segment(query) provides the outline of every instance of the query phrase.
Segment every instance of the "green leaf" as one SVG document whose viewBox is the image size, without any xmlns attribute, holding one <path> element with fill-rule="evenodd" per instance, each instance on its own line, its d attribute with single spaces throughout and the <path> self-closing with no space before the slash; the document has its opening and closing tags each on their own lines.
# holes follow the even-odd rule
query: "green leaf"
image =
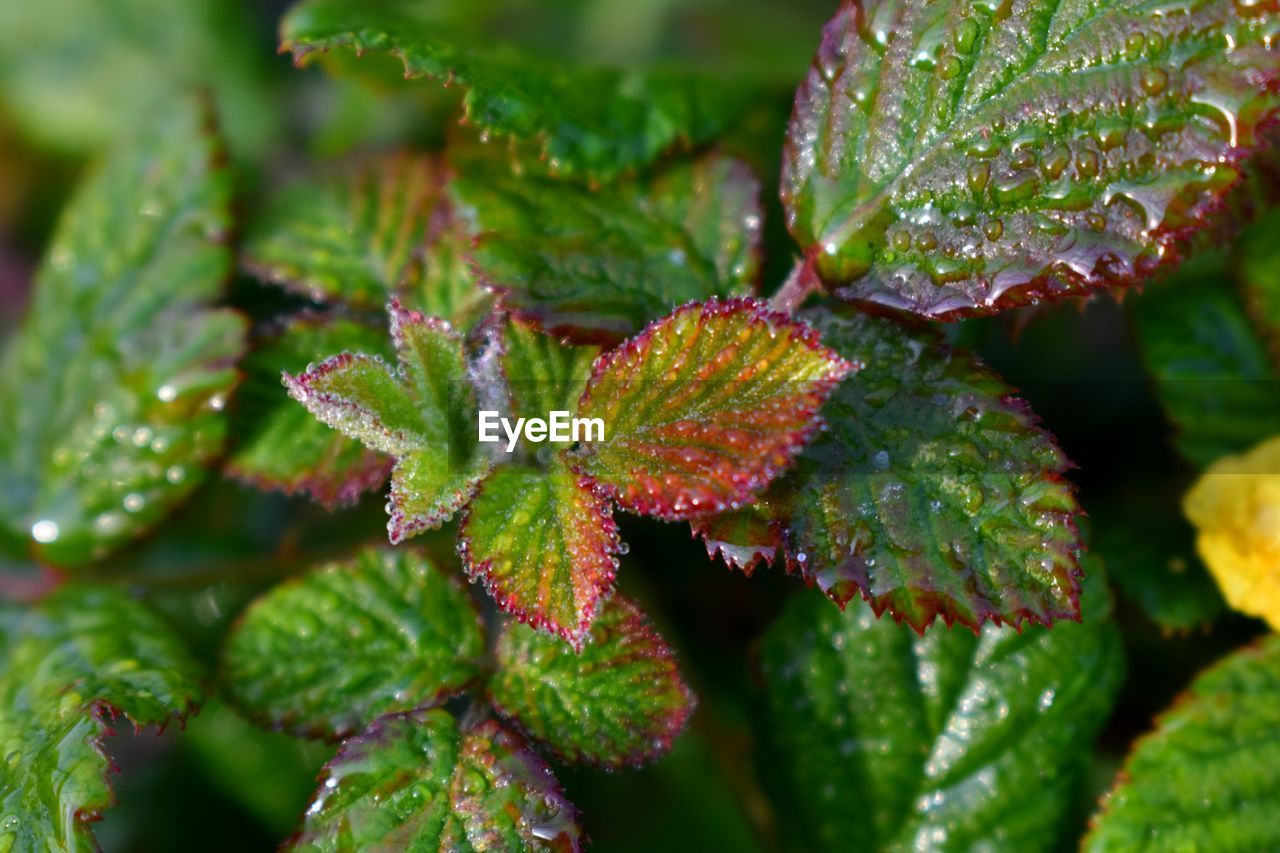
<svg viewBox="0 0 1280 853">
<path fill-rule="evenodd" d="M 580 654 L 556 638 L 516 623 L 508 623 L 498 641 L 496 653 L 499 669 L 489 686 L 490 695 L 498 711 L 518 724 L 530 737 L 547 745 L 564 760 L 613 767 L 645 764 L 668 752 L 694 708 L 694 697 L 678 671 L 674 652 L 654 630 L 637 606 L 620 595 L 615 595 L 605 603 Z"/>
<path fill-rule="evenodd" d="M 665 71 L 643 72 L 609 68 L 567 67 L 562 57 L 543 58 L 489 38 L 470 38 L 437 10 L 405 2 L 362 3 L 357 0 L 305 0 L 292 6 L 281 24 L 282 50 L 291 50 L 298 64 L 313 52 L 341 48 L 392 53 L 403 62 L 406 79 L 433 78 L 465 88 L 465 122 L 488 131 L 539 144 L 543 158 L 557 171 L 606 178 L 648 163 L 677 144 L 700 144 L 716 138 L 738 121 L 749 101 L 744 88 L 703 77 Z"/>
<path fill-rule="evenodd" d="M 1108 715 L 1123 678 L 1123 656 L 1100 565 L 1092 565 L 1081 624 L 1016 629 L 987 625 L 976 636 L 967 630 L 938 629 L 921 636 L 887 619 L 877 619 L 869 606 L 857 602 L 842 614 L 813 595 L 797 595 L 764 640 L 762 664 L 769 690 L 769 724 L 781 766 L 776 785 L 786 800 L 798 850 L 966 849 L 1054 850 L 1092 753 L 1093 740 Z"/>
<path fill-rule="evenodd" d="M 510 399 L 511 415 L 516 418 L 547 418 L 551 411 L 576 412 L 579 399 L 591 374 L 592 366 L 601 349 L 594 346 L 573 346 L 562 343 L 522 322 L 512 320 L 505 324 L 502 335 L 500 365 Z M 548 442 L 558 447 L 564 442 Z"/>
<path fill-rule="evenodd" d="M 821 413 L 830 426 L 800 456 L 796 470 L 768 494 L 779 504 L 792 506 L 786 536 L 787 562 L 841 606 L 859 593 L 880 613 L 888 609 L 895 618 L 923 631 L 938 616 L 976 628 L 988 620 L 1016 624 L 1079 617 L 1078 508 L 1072 486 L 1061 477 L 1069 463 L 1023 400 L 1007 384 L 972 355 L 947 347 L 937 333 L 865 315 L 823 313 L 810 316 L 825 342 L 845 358 L 866 366 L 839 386 Z"/>
<path fill-rule="evenodd" d="M 116 0 L 108 5 L 91 0 L 52 0 L 46 4 L 9 3 L 0 8 L 0 99 L 6 119 L 40 145 L 80 154 L 93 154 L 166 108 L 163 100 L 176 92 L 210 89 L 234 147 L 246 154 L 260 153 L 281 131 L 283 111 L 274 108 L 269 43 L 257 39 L 257 22 L 246 4 L 209 0 L 169 3 L 152 0 Z"/>
<path fill-rule="evenodd" d="M 1153 849 L 1265 850 L 1280 847 L 1280 824 L 1274 819 L 1280 807 L 1280 734 L 1280 637 L 1270 635 L 1252 647 L 1234 653 L 1199 676 L 1179 701 L 1157 719 L 1155 730 L 1138 741 L 1114 789 L 1107 795 L 1082 848 L 1087 851 Z"/>
<path fill-rule="evenodd" d="M 628 510 L 673 521 L 721 511 L 752 499 L 792 460 L 817 425 L 817 409 L 852 366 L 818 342 L 814 331 L 749 299 L 686 305 L 599 359 L 579 405 L 579 417 L 603 420 L 604 440 L 584 444 L 572 458 L 574 468 L 598 482 L 607 494 Z"/>
<path fill-rule="evenodd" d="M 268 725 L 311 736 L 344 737 L 364 727 L 380 714 L 433 705 L 460 692 L 478 677 L 485 646 L 482 628 L 466 589 L 420 555 L 404 548 L 393 551 L 367 549 L 347 561 L 329 564 L 278 586 L 250 606 L 228 639 L 223 658 L 223 679 L 234 701 L 246 713 Z"/>
<path fill-rule="evenodd" d="M 1224 456 L 1244 451 L 1280 431 L 1280 395 L 1276 395 L 1277 375 L 1262 342 L 1254 333 L 1239 296 L 1230 287 L 1230 272 L 1221 253 L 1200 257 L 1154 286 L 1130 304 L 1137 344 L 1155 382 L 1156 395 L 1175 429 L 1175 448 L 1190 462 L 1201 468 Z"/>
<path fill-rule="evenodd" d="M 379 357 L 344 352 L 296 376 L 284 374 L 289 393 L 322 422 L 363 443 L 369 449 L 396 456 L 388 508 L 388 539 L 395 545 L 427 529 L 437 528 L 471 499 L 490 462 L 479 454 L 474 436 L 474 392 L 468 380 L 463 341 L 447 322 L 405 309 L 394 299 L 390 307 L 392 336 L 400 365 L 394 373 Z"/>
<path fill-rule="evenodd" d="M 233 365 L 244 346 L 244 322 L 236 312 L 208 307 L 220 297 L 231 259 L 224 242 L 230 225 L 230 188 L 207 112 L 192 101 L 169 103 L 89 177 L 70 204 L 37 277 L 31 310 L 0 364 L 0 537 L 30 547 L 40 559 L 70 567 L 96 558 L 154 526 L 204 478 L 202 466 L 221 451 L 226 430 L 225 401 L 238 380 Z"/>
<path fill-rule="evenodd" d="M 481 581 L 500 607 L 536 628 L 547 630 L 581 648 L 602 598 L 613 584 L 620 544 L 610 502 L 555 457 L 546 470 L 514 465 L 499 466 L 488 476 L 462 518 L 457 546 L 469 577 Z"/>
<path fill-rule="evenodd" d="M 183 719 L 203 701 L 202 672 L 173 631 L 154 611 L 113 588 L 78 585 L 62 587 L 33 610 L 0 604 L 0 656 L 6 662 L 0 674 L 0 748 L 6 757 L 0 764 L 0 846 L 9 851 L 90 850 L 98 848 L 87 825 L 115 801 L 105 777 L 111 765 L 102 745 L 114 719 L 121 714 L 134 726 L 165 725 L 174 718 Z"/>
<path fill-rule="evenodd" d="M 386 849 L 479 851 L 490 850 L 580 850 L 582 839 L 575 808 L 563 797 L 549 768 L 526 747 L 522 740 L 489 720 L 460 730 L 452 717 L 442 710 L 420 710 L 380 717 L 365 733 L 346 742 L 329 766 L 290 848 L 309 851 Z"/>
<path fill-rule="evenodd" d="M 329 508 L 352 503 L 363 493 L 383 485 L 393 464 L 386 455 L 368 449 L 355 440 L 326 426 L 289 400 L 280 385 L 281 372 L 305 371 L 311 363 L 339 350 L 389 356 L 390 342 L 386 332 L 340 316 L 304 315 L 291 319 L 279 333 L 260 344 L 241 364 L 247 378 L 238 395 L 240 417 L 232 431 L 240 439 L 225 466 L 231 475 L 264 488 L 274 488 L 289 494 L 305 493 Z"/>
<path fill-rule="evenodd" d="M 1280 365 L 1280 246 L 1274 236 L 1280 231 L 1280 210 L 1272 212 L 1244 234 L 1236 249 L 1239 269 L 1238 273 L 1250 314 L 1269 346 L 1274 364 Z"/>
<path fill-rule="evenodd" d="M 985 313 L 1044 299 L 1058 299 L 1140 279 L 1175 252 L 1181 240 L 1208 223 L 1248 158 L 1264 142 L 1259 133 L 1280 107 L 1280 67 L 1270 50 L 1280 18 L 1273 3 L 1197 0 L 1172 12 L 1139 0 L 1061 5 L 1054 0 L 1030 0 L 1015 8 L 994 3 L 846 2 L 826 29 L 808 77 L 798 90 L 784 160 L 782 191 L 791 230 L 824 280 L 841 298 L 874 302 L 938 318 Z"/>
<path fill-rule="evenodd" d="M 674 162 L 655 175 L 594 189 L 530 174 L 514 174 L 492 157 L 466 151 L 452 155 L 457 176 L 452 186 L 460 213 L 476 235 L 472 257 L 482 281 L 502 294 L 503 304 L 521 317 L 550 332 L 612 343 L 640 331 L 648 323 L 687 301 L 750 293 L 758 274 L 762 215 L 758 200 L 758 184 L 746 165 L 719 155 Z"/>
<path fill-rule="evenodd" d="M 241 263 L 261 279 L 275 282 L 319 301 L 337 301 L 360 307 L 381 307 L 397 294 L 407 306 L 466 328 L 479 314 L 486 295 L 476 286 L 461 256 L 466 247 L 445 195 L 442 165 L 433 157 L 402 152 L 362 158 L 331 167 L 327 173 L 297 181 L 272 196 L 263 210 L 250 220 Z"/>
</svg>

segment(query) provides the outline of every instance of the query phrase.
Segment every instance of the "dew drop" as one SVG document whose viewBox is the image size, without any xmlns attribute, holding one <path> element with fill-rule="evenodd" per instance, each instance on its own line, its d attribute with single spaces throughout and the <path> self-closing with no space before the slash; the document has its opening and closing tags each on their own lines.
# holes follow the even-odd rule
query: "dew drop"
<svg viewBox="0 0 1280 853">
<path fill-rule="evenodd" d="M 55 521 L 43 519 L 35 522 L 31 528 L 31 536 L 36 542 L 45 544 L 55 542 L 59 535 L 59 527 Z"/>
<path fill-rule="evenodd" d="M 1165 89 L 1168 83 L 1168 74 L 1163 68 L 1149 68 L 1144 71 L 1141 76 L 1141 85 L 1144 91 L 1150 96 L 1156 96 L 1162 93 Z"/>
<path fill-rule="evenodd" d="M 983 162 L 979 162 L 971 165 L 967 171 L 967 182 L 970 189 L 975 192 L 980 192 L 986 187 L 990 177 L 990 167 L 988 163 Z"/>
<path fill-rule="evenodd" d="M 979 26 L 975 21 L 969 18 L 965 18 L 958 22 L 954 31 L 953 40 L 956 50 L 963 54 L 969 54 L 974 49 L 979 33 Z"/>
<path fill-rule="evenodd" d="M 938 74 L 942 79 L 947 80 L 955 78 L 961 72 L 961 64 L 957 57 L 949 55 L 941 60 L 938 65 Z"/>
<path fill-rule="evenodd" d="M 999 240 L 1003 233 L 1003 224 L 1002 220 L 995 218 L 987 221 L 983 227 L 983 231 L 988 240 L 993 241 Z"/>
<path fill-rule="evenodd" d="M 1084 151 L 1077 156 L 1076 163 L 1076 168 L 1079 175 L 1085 178 L 1091 178 L 1097 175 L 1098 171 L 1098 157 L 1093 151 Z"/>
<path fill-rule="evenodd" d="M 926 252 L 934 250 L 938 245 L 936 237 L 932 231 L 924 231 L 916 238 L 916 245 L 919 250 Z"/>
<path fill-rule="evenodd" d="M 1094 212 L 1086 213 L 1085 220 L 1087 225 L 1093 232 L 1101 232 L 1106 227 L 1106 218 L 1101 214 Z"/>
<path fill-rule="evenodd" d="M 904 231 L 898 231 L 891 237 L 891 242 L 894 249 L 904 252 L 910 249 L 911 245 L 911 238 L 908 232 Z"/>
</svg>

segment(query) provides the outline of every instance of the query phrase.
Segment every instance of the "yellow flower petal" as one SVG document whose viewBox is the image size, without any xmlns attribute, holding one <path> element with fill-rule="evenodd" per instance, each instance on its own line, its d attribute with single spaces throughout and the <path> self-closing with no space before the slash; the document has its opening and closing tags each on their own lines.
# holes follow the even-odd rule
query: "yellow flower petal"
<svg viewBox="0 0 1280 853">
<path fill-rule="evenodd" d="M 1274 628 L 1280 631 L 1280 435 L 1262 443 L 1246 454 L 1224 458 L 1211 466 L 1184 498 L 1184 512 L 1197 529 L 1197 550 L 1217 582 L 1229 604 L 1239 611 L 1265 619 Z"/>
</svg>

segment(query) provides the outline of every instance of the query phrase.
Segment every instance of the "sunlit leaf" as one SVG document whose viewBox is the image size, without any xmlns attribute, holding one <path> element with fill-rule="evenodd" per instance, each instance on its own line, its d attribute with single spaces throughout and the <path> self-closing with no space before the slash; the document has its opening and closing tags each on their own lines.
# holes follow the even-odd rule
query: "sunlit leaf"
<svg viewBox="0 0 1280 853">
<path fill-rule="evenodd" d="M 0 672 L 0 745 L 6 756 L 0 767 L 0 844 L 15 851 L 97 849 L 87 824 L 115 801 L 105 777 L 111 765 L 102 743 L 118 715 L 136 726 L 166 726 L 172 719 L 183 719 L 204 700 L 203 673 L 171 628 L 155 612 L 116 589 L 79 585 L 63 587 L 33 610 L 0 605 L 0 656 L 5 662 Z"/>
<path fill-rule="evenodd" d="M 290 50 L 298 63 L 314 52 L 342 48 L 390 52 L 403 62 L 406 78 L 434 78 L 466 88 L 464 103 L 467 122 L 491 132 L 537 143 L 554 169 L 606 178 L 649 162 L 676 144 L 709 142 L 740 118 L 748 101 L 745 89 L 703 77 L 664 71 L 637 72 L 618 69 L 567 66 L 563 58 L 539 56 L 489 38 L 468 38 L 432 6 L 402 2 L 367 3 L 356 0 L 305 0 L 292 6 L 282 22 L 282 49 Z"/>
<path fill-rule="evenodd" d="M 323 781 L 305 815 L 300 832 L 289 842 L 292 850 L 337 851 L 360 849 L 455 850 L 462 851 L 507 850 L 577 851 L 582 841 L 575 808 L 563 797 L 549 768 L 526 747 L 522 740 L 491 721 L 460 729 L 451 716 L 442 710 L 421 710 L 381 717 L 361 735 L 346 742 L 322 775 Z"/>
<path fill-rule="evenodd" d="M 651 177 L 595 188 L 529 174 L 514 174 L 494 158 L 469 151 L 454 154 L 458 208 L 477 237 L 472 256 L 483 282 L 501 293 L 505 306 L 549 332 L 615 343 L 687 301 L 750 293 L 758 273 L 761 220 L 757 182 L 746 165 L 719 155 L 673 162 Z"/>
<path fill-rule="evenodd" d="M 234 312 L 209 306 L 218 299 L 232 260 L 225 244 L 230 223 L 230 188 L 207 112 L 193 101 L 168 104 L 88 177 L 66 211 L 37 277 L 29 315 L 0 362 L 0 545 L 7 539 L 58 565 L 76 565 L 101 555 L 153 527 L 204 478 L 203 465 L 220 452 L 226 431 L 224 405 L 237 380 L 234 364 L 244 346 L 244 320 Z"/>
<path fill-rule="evenodd" d="M 1009 386 L 973 356 L 946 346 L 938 335 L 867 315 L 815 314 L 810 317 L 827 345 L 865 368 L 841 384 L 822 411 L 829 428 L 803 451 L 794 471 L 769 495 L 791 509 L 786 531 L 787 562 L 841 605 L 860 594 L 878 613 L 886 610 L 921 631 L 937 617 L 975 627 L 989 620 L 1014 623 L 1078 617 L 1077 504 L 1072 487 L 1061 476 L 1069 464 L 1052 437 Z"/>
<path fill-rule="evenodd" d="M 1196 549 L 1212 574 L 1228 604 L 1240 611 L 1265 619 L 1273 628 L 1280 627 L 1280 577 L 1276 574 L 1280 559 L 1280 541 L 1277 537 L 1277 520 L 1280 516 L 1280 436 L 1274 436 L 1243 455 L 1224 457 L 1208 467 L 1184 498 L 1184 511 L 1197 530 Z"/>
<path fill-rule="evenodd" d="M 390 540 L 394 545 L 424 530 L 440 526 L 471 498 L 490 463 L 477 452 L 474 393 L 468 379 L 463 340 L 446 322 L 407 310 L 394 301 L 391 307 L 391 328 L 400 366 L 395 371 L 378 357 L 357 353 L 341 353 L 297 376 L 285 375 L 288 392 L 322 422 L 363 443 L 367 448 L 396 457 L 388 506 Z"/>
<path fill-rule="evenodd" d="M 798 850 L 976 849 L 1055 850 L 1092 752 L 1093 740 L 1108 715 L 1123 678 L 1123 655 L 1100 565 L 1093 564 L 1085 599 L 1083 623 L 1022 629 L 986 625 L 978 636 L 967 630 L 935 630 L 921 636 L 856 602 L 842 613 L 812 594 L 798 595 L 766 637 L 762 653 L 770 709 L 769 730 L 783 773 L 772 785 L 783 798 L 785 829 L 799 839 Z"/>
<path fill-rule="evenodd" d="M 1140 352 L 1153 378 L 1156 395 L 1174 428 L 1175 449 L 1200 468 L 1227 454 L 1241 452 L 1280 431 L 1280 394 L 1276 393 L 1280 376 L 1269 360 L 1264 343 L 1252 329 L 1239 295 L 1231 287 L 1226 257 L 1216 254 L 1202 257 L 1151 286 L 1129 305 Z"/>
<path fill-rule="evenodd" d="M 485 645 L 478 617 L 465 588 L 415 552 L 401 548 L 394 551 L 366 550 L 350 560 L 327 565 L 278 586 L 251 605 L 230 636 L 224 653 L 223 678 L 234 701 L 249 714 L 271 725 L 310 735 L 340 738 L 359 730 L 381 714 L 428 706 L 458 693 L 478 676 Z"/>
<path fill-rule="evenodd" d="M 303 316 L 292 320 L 277 334 L 264 341 L 241 364 L 247 378 L 238 395 L 237 443 L 225 467 L 234 476 L 262 487 L 279 489 L 287 494 L 304 493 L 328 507 L 351 503 L 365 492 L 381 486 L 391 472 L 391 457 L 369 449 L 343 433 L 330 428 L 289 400 L 279 381 L 282 371 L 303 372 L 312 364 L 337 351 L 352 351 L 389 357 L 391 348 L 388 333 L 357 321 L 337 316 Z"/>
<path fill-rule="evenodd" d="M 1179 701 L 1157 719 L 1155 730 L 1137 742 L 1114 789 L 1107 796 L 1081 849 L 1091 852 L 1127 849 L 1161 849 L 1266 850 L 1280 847 L 1280 825 L 1275 818 L 1280 806 L 1280 692 L 1280 638 L 1272 634 L 1253 647 L 1235 653 L 1199 676 Z"/>
<path fill-rule="evenodd" d="M 408 307 L 466 328 L 478 315 L 487 297 L 475 284 L 462 256 L 466 247 L 445 194 L 443 167 L 435 157 L 400 152 L 354 160 L 331 168 L 328 174 L 301 179 L 277 192 L 249 221 L 241 262 L 256 275 L 321 301 L 332 300 L 357 306 L 381 308 L 394 295 Z"/>
<path fill-rule="evenodd" d="M 782 184 L 791 230 L 824 280 L 843 298 L 881 303 L 934 317 L 986 313 L 1044 298 L 1060 298 L 1138 279 L 1175 253 L 1180 239 L 1204 226 L 1261 142 L 1260 131 L 1280 107 L 1280 68 L 1271 49 L 1280 21 L 1276 3 L 1202 0 L 1175 7 L 1124 0 L 1103 5 L 1032 0 L 1001 3 L 847 0 L 825 31 L 808 77 L 799 89 L 788 137 Z"/>
<path fill-rule="evenodd" d="M 525 623 L 553 632 L 579 647 L 586 640 L 602 596 L 610 589 L 616 570 L 620 544 L 610 502 L 557 459 L 545 470 L 511 464 L 497 467 L 484 482 L 460 523 L 458 547 L 469 576 L 482 582 L 499 605 Z"/>
<path fill-rule="evenodd" d="M 517 623 L 509 623 L 499 639 L 496 653 L 499 669 L 488 689 L 499 712 L 515 721 L 522 730 L 566 760 L 613 767 L 643 764 L 667 753 L 695 706 L 692 694 L 678 672 L 674 652 L 651 627 L 636 604 L 616 594 L 605 603 L 580 654 L 559 639 Z"/>
<path fill-rule="evenodd" d="M 836 384 L 853 366 L 819 343 L 814 331 L 747 299 L 686 305 L 600 358 L 579 405 L 579 417 L 603 420 L 605 440 L 584 443 L 571 461 L 575 468 L 593 479 L 626 510 L 672 520 L 717 512 L 751 499 L 788 465 L 817 425 L 817 411 Z"/>
</svg>

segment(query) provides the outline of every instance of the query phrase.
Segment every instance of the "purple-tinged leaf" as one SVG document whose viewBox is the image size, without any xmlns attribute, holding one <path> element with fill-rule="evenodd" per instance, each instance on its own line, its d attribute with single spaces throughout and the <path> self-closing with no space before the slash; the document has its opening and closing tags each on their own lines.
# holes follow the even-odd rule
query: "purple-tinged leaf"
<svg viewBox="0 0 1280 853">
<path fill-rule="evenodd" d="M 674 521 L 717 512 L 752 500 L 789 464 L 818 424 L 817 410 L 853 365 L 819 343 L 815 331 L 751 300 L 712 301 L 684 306 L 599 359 L 579 405 L 578 417 L 603 421 L 604 440 L 583 443 L 570 462 L 628 511 Z"/>
<path fill-rule="evenodd" d="M 288 843 L 288 848 L 307 851 L 394 850 L 488 851 L 499 850 L 578 851 L 583 841 L 576 810 L 563 796 L 549 768 L 515 735 L 491 720 L 460 728 L 452 716 L 442 710 L 418 710 L 380 717 L 363 734 L 346 741 L 322 774 L 322 782 L 305 814 L 300 831 Z"/>
<path fill-rule="evenodd" d="M 499 466 L 488 476 L 462 518 L 457 545 L 469 576 L 481 581 L 500 607 L 536 628 L 553 632 L 579 648 L 585 641 L 601 600 L 612 587 L 620 544 L 610 501 L 556 457 L 545 470 L 515 465 Z"/>
<path fill-rule="evenodd" d="M 605 602 L 580 653 L 559 639 L 517 623 L 509 623 L 498 640 L 496 655 L 499 668 L 488 688 L 496 709 L 519 725 L 532 738 L 544 744 L 565 760 L 614 767 L 649 763 L 669 751 L 694 709 L 694 696 L 679 674 L 674 653 L 655 631 L 638 607 L 619 594 Z"/>
<path fill-rule="evenodd" d="M 490 464 L 479 452 L 474 433 L 475 396 L 468 378 L 462 338 L 444 321 L 404 309 L 394 299 L 390 308 L 392 336 L 399 361 L 396 371 L 377 357 L 348 353 L 337 355 L 299 375 L 284 374 L 289 393 L 321 421 L 375 450 L 396 457 L 388 505 L 390 542 L 396 544 L 427 529 L 438 527 L 471 499 Z"/>
<path fill-rule="evenodd" d="M 1280 22 L 1275 1 L 1206 0 L 1176 7 L 1131 1 L 1063 6 L 1051 0 L 1014 0 L 1006 5 L 910 0 L 846 0 L 827 27 L 807 78 L 798 91 L 787 142 L 781 191 L 791 230 L 812 265 L 837 295 L 942 318 L 988 313 L 1042 299 L 1058 299 L 1140 279 L 1177 252 L 1180 241 L 1209 222 L 1280 108 L 1280 65 L 1273 50 Z"/>
</svg>

